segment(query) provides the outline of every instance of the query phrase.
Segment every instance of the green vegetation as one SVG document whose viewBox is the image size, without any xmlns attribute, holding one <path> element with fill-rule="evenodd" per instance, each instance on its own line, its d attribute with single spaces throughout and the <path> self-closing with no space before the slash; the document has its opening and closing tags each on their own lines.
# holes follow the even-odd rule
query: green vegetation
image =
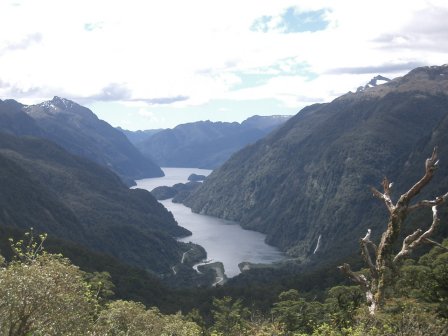
<svg viewBox="0 0 448 336">
<path fill-rule="evenodd" d="M 61 255 L 48 253 L 44 250 L 43 243 L 46 237 L 42 235 L 37 238 L 28 233 L 23 240 L 10 240 L 13 256 L 12 260 L 8 262 L 0 255 L 0 334 L 5 335 L 162 335 L 194 336 L 198 335 L 229 336 L 240 336 L 244 335 L 267 336 L 312 335 L 316 336 L 407 335 L 444 335 L 448 330 L 448 251 L 448 239 L 443 243 L 444 247 L 435 247 L 417 260 L 409 260 L 398 270 L 399 278 L 389 297 L 383 310 L 375 316 L 370 315 L 361 290 L 358 286 L 337 285 L 329 288 L 320 300 L 308 299 L 310 293 L 302 293 L 294 288 L 281 293 L 268 311 L 263 312 L 244 304 L 242 299 L 225 296 L 215 298 L 205 314 L 194 308 L 187 314 L 162 314 L 158 308 L 148 308 L 141 303 L 127 300 L 112 300 L 115 288 L 111 281 L 108 273 L 85 273 Z"/>
<path fill-rule="evenodd" d="M 355 257 L 357 240 L 370 228 L 376 237 L 366 236 L 363 241 L 378 239 L 387 221 L 383 210 L 366 191 L 386 174 L 396 182 L 392 191 L 387 180 L 383 183 L 384 194 L 372 189 L 385 200 L 392 217 L 396 215 L 388 200 L 421 177 L 421 164 L 436 143 L 442 158 L 448 157 L 448 94 L 434 89 L 448 77 L 435 76 L 439 68 L 424 69 L 390 85 L 386 93 L 346 95 L 330 104 L 315 105 L 305 109 L 278 132 L 237 154 L 205 182 L 199 194 L 189 200 L 195 209 L 241 221 L 246 227 L 266 232 L 269 240 L 298 258 L 272 268 L 258 266 L 228 281 L 226 285 L 207 288 L 216 275 L 212 269 L 199 276 L 190 266 L 203 257 L 206 251 L 195 245 L 179 243 L 173 238 L 189 232 L 176 224 L 173 217 L 146 191 L 128 189 L 115 174 L 98 165 L 70 154 L 50 141 L 0 134 L 0 335 L 148 335 L 279 336 L 448 335 L 448 241 L 400 263 L 381 265 L 381 271 L 392 269 L 393 279 L 384 288 L 380 308 L 372 315 L 366 302 L 366 285 L 354 286 L 335 267 L 342 262 L 348 262 L 356 269 L 360 269 L 361 257 Z M 8 125 L 7 133 L 41 135 L 42 127 L 22 112 L 23 106 L 13 101 L 0 102 L 0 127 Z M 427 222 L 428 211 L 410 213 L 403 232 L 394 231 L 389 251 L 401 249 L 395 242 L 407 236 L 417 240 L 416 228 Z M 418 194 L 417 202 L 445 193 L 448 186 L 447 165 L 442 165 L 433 185 Z M 446 222 L 448 209 L 443 205 L 433 215 L 433 223 Z M 59 98 L 52 103 L 76 108 L 80 118 L 91 112 Z M 370 265 L 368 269 L 350 273 L 353 279 L 380 271 Z M 49 104 L 33 107 L 35 113 L 46 115 Z M 444 224 L 437 234 L 446 238 L 448 227 Z M 39 236 L 22 232 L 32 225 Z M 438 166 L 434 156 L 425 166 Z M 369 261 L 370 252 L 363 250 L 364 258 Z M 424 86 L 436 77 L 441 80 Z"/>
<path fill-rule="evenodd" d="M 172 215 L 145 190 L 131 190 L 112 172 L 92 162 L 70 154 L 60 147 L 48 141 L 35 138 L 22 138 L 0 133 L 0 189 L 4 191 L 0 195 L 0 225 L 19 228 L 25 230 L 32 226 L 38 232 L 46 232 L 50 235 L 77 244 L 94 251 L 108 254 L 130 265 L 148 270 L 158 274 L 172 274 L 171 267 L 180 261 L 184 248 L 173 238 L 188 235 L 189 231 L 177 225 Z"/>
<path fill-rule="evenodd" d="M 187 321 L 181 314 L 171 315 L 163 315 L 155 308 L 147 310 L 143 304 L 130 301 L 109 301 L 108 299 L 114 292 L 107 273 L 86 274 L 61 255 L 51 254 L 43 250 L 43 242 L 46 237 L 42 235 L 36 240 L 33 235 L 27 234 L 26 240 L 11 241 L 14 254 L 12 262 L 6 263 L 4 258 L 0 257 L 0 334 L 13 336 L 32 335 L 166 335 L 192 336 L 200 334 L 200 328 L 193 322 Z"/>
<path fill-rule="evenodd" d="M 358 246 L 359 237 L 364 236 L 368 228 L 372 229 L 373 239 L 377 242 L 386 222 L 386 215 L 381 206 L 368 191 L 371 186 L 377 186 L 385 175 L 395 182 L 391 197 L 400 195 L 421 176 L 424 168 L 422 163 L 435 146 L 439 146 L 440 158 L 448 158 L 448 114 L 447 67 L 426 67 L 407 75 L 401 80 L 382 85 L 383 89 L 387 88 L 387 95 L 373 95 L 370 91 L 342 96 L 330 103 L 307 106 L 275 132 L 235 154 L 224 164 L 207 177 L 205 181 L 184 203 L 195 212 L 237 221 L 245 228 L 267 233 L 267 243 L 277 246 L 290 255 L 311 265 L 351 256 Z M 429 199 L 448 190 L 448 166 L 442 161 L 434 184 L 430 186 L 419 196 Z M 420 215 L 412 215 L 402 235 L 407 235 L 415 230 L 415 226 L 421 223 Z M 446 209 L 440 212 L 441 221 L 447 221 Z M 439 233 L 442 237 L 448 230 L 444 228 Z M 320 236 L 319 249 L 314 253 Z"/>
</svg>

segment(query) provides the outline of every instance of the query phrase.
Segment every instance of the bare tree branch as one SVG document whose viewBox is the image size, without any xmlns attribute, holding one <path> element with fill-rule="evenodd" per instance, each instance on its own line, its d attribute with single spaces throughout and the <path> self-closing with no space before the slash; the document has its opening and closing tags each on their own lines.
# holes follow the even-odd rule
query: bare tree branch
<svg viewBox="0 0 448 336">
<path fill-rule="evenodd" d="M 361 239 L 366 243 L 372 248 L 376 258 L 376 253 L 377 247 L 371 240 L 371 229 L 368 229 L 368 230 L 365 237 Z"/>
<path fill-rule="evenodd" d="M 346 263 L 342 264 L 344 265 L 338 266 L 339 271 L 340 270 L 345 274 L 352 280 L 360 285 L 364 289 L 369 289 L 370 287 L 369 283 L 365 276 L 363 275 L 359 275 L 355 273 L 351 270 L 350 265 Z"/>
<path fill-rule="evenodd" d="M 437 197 L 433 200 L 423 200 L 413 205 L 408 207 L 408 213 L 416 209 L 424 207 L 430 207 L 438 205 L 444 203 L 448 198 L 448 193 L 445 194 Z"/>
<path fill-rule="evenodd" d="M 409 207 L 410 201 L 430 182 L 438 166 L 437 148 L 434 148 L 432 155 L 425 162 L 425 175 L 405 193 L 401 195 L 397 203 L 393 204 L 391 198 L 391 193 L 392 183 L 385 177 L 382 182 L 383 192 L 378 191 L 375 187 L 370 187 L 373 195 L 384 202 L 389 211 L 389 217 L 386 230 L 382 234 L 380 242 L 377 247 L 371 240 L 371 230 L 368 229 L 367 234 L 360 241 L 362 255 L 370 270 L 368 277 L 354 273 L 347 264 L 337 267 L 351 279 L 362 287 L 365 293 L 370 312 L 373 316 L 376 310 L 381 308 L 387 296 L 387 288 L 391 286 L 394 282 L 394 273 L 396 269 L 396 263 L 403 258 L 411 253 L 415 248 L 424 243 L 430 243 L 439 246 L 448 251 L 448 249 L 440 244 L 429 239 L 439 224 L 439 219 L 437 210 L 437 206 L 448 200 L 448 193 L 431 200 L 426 200 L 420 201 Z M 402 226 L 411 210 L 432 206 L 433 218 L 430 227 L 425 231 L 419 229 L 406 237 L 403 241 L 401 250 L 396 254 L 395 247 L 401 233 Z"/>
<path fill-rule="evenodd" d="M 371 231 L 369 228 L 365 237 L 361 239 L 361 249 L 364 260 L 369 267 L 371 274 L 373 278 L 377 278 L 378 277 L 378 273 L 374 263 L 372 261 L 371 255 L 369 250 L 369 246 L 373 246 L 373 249 L 375 253 L 375 258 L 376 256 L 376 247 L 370 239 Z"/>
<path fill-rule="evenodd" d="M 411 252 L 410 244 L 413 242 L 421 235 L 422 231 L 420 228 L 413 233 L 409 235 L 404 239 L 403 243 L 402 248 L 398 254 L 394 257 L 393 262 L 397 262 L 397 261 L 405 256 L 409 255 Z"/>
<path fill-rule="evenodd" d="M 433 151 L 432 156 L 425 161 L 425 173 L 423 177 L 415 184 L 409 189 L 409 191 L 402 195 L 399 200 L 397 204 L 403 204 L 407 205 L 411 199 L 419 193 L 422 189 L 425 186 L 429 183 L 433 176 L 436 169 L 437 169 L 439 160 L 438 159 L 437 147 L 435 147 Z"/>
<path fill-rule="evenodd" d="M 371 190 L 374 196 L 385 202 L 385 204 L 391 214 L 394 209 L 395 208 L 391 200 L 390 195 L 390 186 L 392 184 L 388 181 L 386 177 L 384 177 L 382 185 L 383 185 L 384 193 L 382 193 L 375 188 L 371 186 Z"/>
<path fill-rule="evenodd" d="M 392 186 L 392 183 L 386 178 L 388 177 L 384 177 L 382 183 L 384 194 L 390 198 L 390 190 Z"/>
<path fill-rule="evenodd" d="M 355 282 L 358 283 L 365 292 L 366 298 L 367 303 L 369 307 L 369 311 L 371 315 L 374 315 L 377 305 L 372 291 L 371 284 L 364 275 L 359 275 L 355 273 L 351 270 L 350 265 L 346 263 L 345 262 L 342 266 L 338 266 L 338 270 L 339 269 L 351 279 Z"/>
<path fill-rule="evenodd" d="M 440 221 L 437 210 L 437 205 L 432 207 L 433 216 L 433 220 L 431 225 L 429 229 L 422 233 L 421 229 L 416 230 L 415 232 L 408 236 L 404 239 L 402 248 L 400 252 L 394 257 L 393 262 L 395 263 L 403 257 L 408 255 L 418 246 L 425 242 L 433 233 L 437 227 Z"/>
<path fill-rule="evenodd" d="M 424 242 L 432 244 L 437 246 L 441 248 L 446 251 L 448 251 L 448 248 L 439 243 L 428 238 L 426 238 L 425 237 Z"/>
</svg>

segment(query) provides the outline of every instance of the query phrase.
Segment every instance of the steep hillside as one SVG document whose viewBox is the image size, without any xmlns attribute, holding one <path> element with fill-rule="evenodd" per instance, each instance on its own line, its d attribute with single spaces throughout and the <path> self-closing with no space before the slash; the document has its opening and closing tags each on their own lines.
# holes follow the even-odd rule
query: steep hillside
<svg viewBox="0 0 448 336">
<path fill-rule="evenodd" d="M 334 258 L 358 252 L 358 240 L 370 227 L 377 238 L 385 224 L 386 212 L 382 203 L 372 197 L 369 186 L 378 186 L 385 175 L 395 182 L 393 189 L 394 198 L 408 189 L 423 173 L 424 161 L 435 145 L 439 145 L 441 162 L 436 179 L 423 195 L 429 197 L 448 189 L 448 85 L 448 66 L 419 68 L 402 77 L 381 85 L 345 95 L 327 104 L 312 105 L 301 111 L 276 132 L 237 153 L 219 169 L 213 172 L 199 189 L 185 202 L 193 211 L 238 221 L 246 228 L 267 233 L 267 242 L 277 246 L 291 254 L 305 260 L 313 259 L 313 254 L 320 236 L 319 249 L 314 257 Z M 413 218 L 428 221 L 427 217 Z"/>
<path fill-rule="evenodd" d="M 14 100 L 6 100 L 4 101 L 0 100 L 0 132 L 7 133 L 19 136 L 23 135 L 38 136 L 43 137 L 43 132 L 32 118 L 22 111 L 24 105 L 21 104 Z"/>
<path fill-rule="evenodd" d="M 46 232 L 56 237 L 75 242 L 96 251 L 106 253 L 132 265 L 144 268 L 157 273 L 171 272 L 170 268 L 180 260 L 184 247 L 172 237 L 188 235 L 189 231 L 177 225 L 172 215 L 145 190 L 129 190 L 114 173 L 93 162 L 70 154 L 60 147 L 48 141 L 34 138 L 22 138 L 0 133 L 0 211 L 0 225 L 26 229 L 33 227 L 40 232 Z"/>
<path fill-rule="evenodd" d="M 88 158 L 112 170 L 122 177 L 127 182 L 141 178 L 163 176 L 161 169 L 149 159 L 142 156 L 123 134 L 104 121 L 100 120 L 92 111 L 67 99 L 55 97 L 51 100 L 36 105 L 26 106 L 22 108 L 35 122 L 42 131 L 44 137 L 57 143 L 73 154 Z"/>
<path fill-rule="evenodd" d="M 266 117 L 254 116 L 240 124 L 235 122 L 235 123 L 203 121 L 179 125 L 173 129 L 169 129 L 160 131 L 143 141 L 136 144 L 137 148 L 146 156 L 154 159 L 160 166 L 171 167 L 195 167 L 200 168 L 213 169 L 219 166 L 224 162 L 234 153 L 248 144 L 255 142 L 286 121 L 290 116 L 270 116 Z"/>
</svg>

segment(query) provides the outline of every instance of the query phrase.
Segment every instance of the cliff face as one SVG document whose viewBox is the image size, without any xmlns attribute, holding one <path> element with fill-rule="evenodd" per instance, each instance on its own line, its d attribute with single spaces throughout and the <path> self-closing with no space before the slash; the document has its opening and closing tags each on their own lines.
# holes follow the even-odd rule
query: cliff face
<svg viewBox="0 0 448 336">
<path fill-rule="evenodd" d="M 358 240 L 370 227 L 377 236 L 385 227 L 386 211 L 381 203 L 372 197 L 369 186 L 378 186 L 385 175 L 394 182 L 393 196 L 397 196 L 408 189 L 423 173 L 424 161 L 435 145 L 439 146 L 441 160 L 448 158 L 448 66 L 415 69 L 407 75 L 384 84 L 355 93 L 349 93 L 327 104 L 312 105 L 301 111 L 276 132 L 237 153 L 219 169 L 213 172 L 199 189 L 184 202 L 194 211 L 228 219 L 239 221 L 244 227 L 266 233 L 268 243 L 278 246 L 292 255 L 305 259 L 312 257 L 320 235 L 318 254 L 331 258 L 342 256 L 358 251 Z M 448 165 L 442 163 L 435 182 L 426 190 L 426 197 L 448 190 Z"/>
</svg>

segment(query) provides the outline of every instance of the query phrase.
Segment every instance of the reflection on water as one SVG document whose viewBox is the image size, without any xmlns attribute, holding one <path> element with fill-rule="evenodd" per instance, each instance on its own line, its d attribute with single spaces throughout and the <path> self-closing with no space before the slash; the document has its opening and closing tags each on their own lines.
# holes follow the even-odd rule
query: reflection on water
<svg viewBox="0 0 448 336">
<path fill-rule="evenodd" d="M 172 203 L 170 199 L 161 202 L 168 210 L 172 212 L 178 223 L 192 232 L 192 236 L 180 239 L 180 241 L 187 242 L 191 241 L 204 247 L 207 252 L 207 259 L 214 261 L 221 261 L 224 265 L 227 277 L 231 277 L 237 275 L 240 271 L 237 265 L 243 261 L 247 261 L 257 263 L 270 263 L 284 259 L 284 255 L 276 248 L 268 245 L 264 242 L 265 235 L 257 232 L 242 229 L 240 225 L 234 222 L 228 221 L 213 217 L 192 213 L 190 209 L 181 204 Z M 189 175 L 193 173 L 203 175 L 207 175 L 212 171 L 192 168 L 162 168 L 166 176 L 161 178 L 155 178 L 138 180 L 136 188 L 151 190 L 156 187 L 164 185 L 171 186 L 177 183 L 186 183 Z"/>
</svg>

